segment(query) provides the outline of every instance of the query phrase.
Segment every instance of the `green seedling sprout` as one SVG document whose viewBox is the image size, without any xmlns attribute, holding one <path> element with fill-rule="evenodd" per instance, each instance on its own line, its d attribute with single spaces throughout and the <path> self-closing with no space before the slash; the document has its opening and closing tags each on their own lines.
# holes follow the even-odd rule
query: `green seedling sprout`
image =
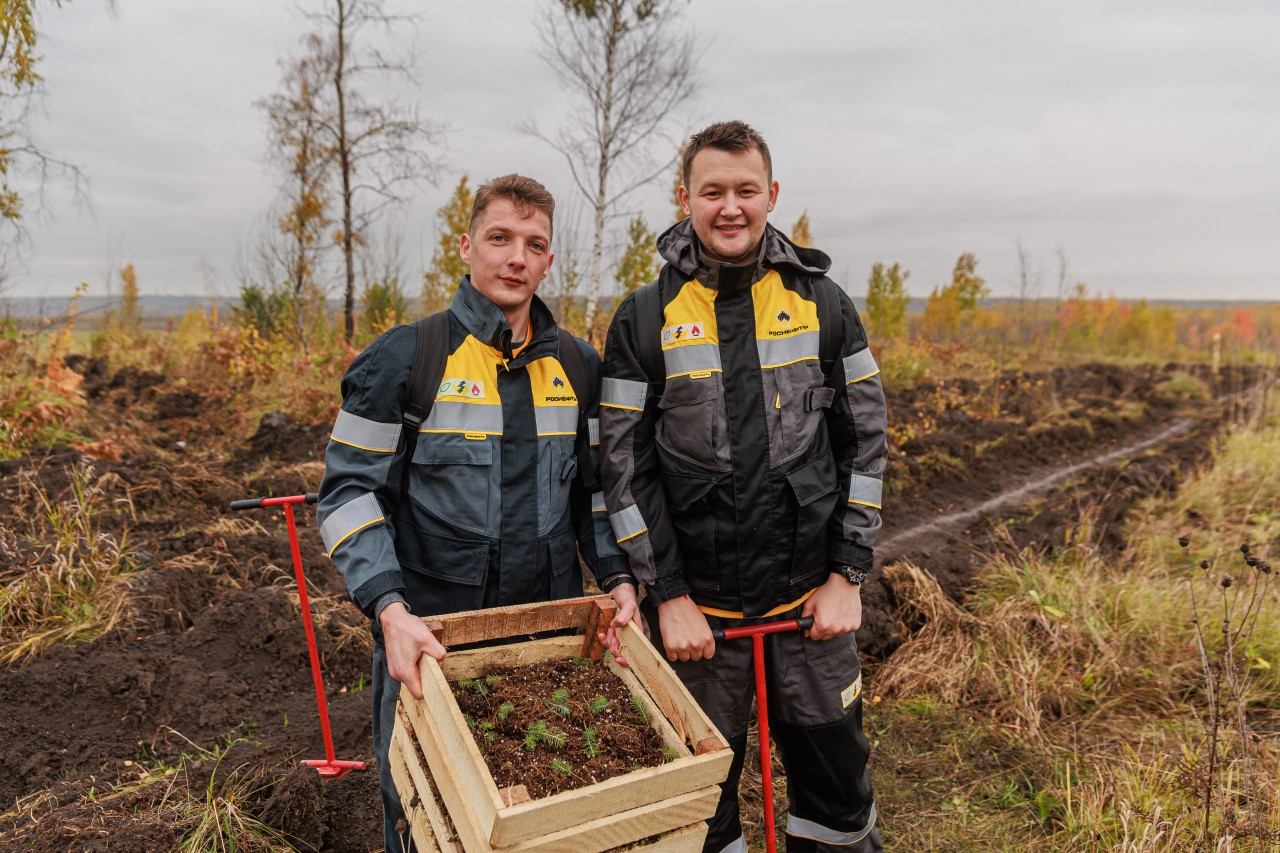
<svg viewBox="0 0 1280 853">
<path fill-rule="evenodd" d="M 551 699 L 544 703 L 562 717 L 568 717 L 571 711 L 568 701 L 569 697 L 569 691 L 565 688 L 558 688 L 552 695 Z"/>
</svg>

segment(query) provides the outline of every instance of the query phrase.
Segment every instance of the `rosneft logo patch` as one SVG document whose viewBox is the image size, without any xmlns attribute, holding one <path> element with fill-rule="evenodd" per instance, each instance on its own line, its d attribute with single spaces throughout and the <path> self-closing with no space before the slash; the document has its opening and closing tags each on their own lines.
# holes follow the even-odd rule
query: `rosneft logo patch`
<svg viewBox="0 0 1280 853">
<path fill-rule="evenodd" d="M 768 334 L 772 337 L 781 337 L 799 333 L 809 330 L 810 326 L 804 323 L 794 326 L 791 325 L 792 321 L 791 315 L 785 310 L 780 310 L 775 317 L 778 323 L 782 328 L 769 329 Z"/>
<path fill-rule="evenodd" d="M 437 399 L 452 397 L 459 397 L 469 399 L 482 399 L 486 397 L 484 382 L 462 378 L 448 378 L 441 383 L 437 395 Z"/>
<path fill-rule="evenodd" d="M 688 340 L 700 339 L 705 337 L 705 323 L 694 321 L 694 322 L 677 324 L 664 328 L 662 332 L 662 345 L 669 345 Z"/>
<path fill-rule="evenodd" d="M 577 398 L 572 392 L 572 388 L 566 383 L 564 379 L 557 375 L 552 378 L 551 385 L 556 392 L 561 392 L 560 395 L 549 395 L 544 398 L 545 402 L 567 402 L 577 403 Z"/>
</svg>

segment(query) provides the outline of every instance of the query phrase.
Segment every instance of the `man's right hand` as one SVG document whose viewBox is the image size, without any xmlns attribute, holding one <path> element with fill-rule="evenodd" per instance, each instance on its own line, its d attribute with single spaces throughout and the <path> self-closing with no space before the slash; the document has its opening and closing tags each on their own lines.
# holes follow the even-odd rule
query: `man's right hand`
<svg viewBox="0 0 1280 853">
<path fill-rule="evenodd" d="M 402 603 L 396 602 L 384 608 L 379 615 L 383 636 L 389 674 L 406 688 L 416 700 L 423 698 L 420 676 L 417 663 L 420 656 L 425 653 L 439 661 L 443 661 L 447 652 L 421 619 L 412 615 Z"/>
<path fill-rule="evenodd" d="M 713 658 L 715 650 L 715 642 L 705 616 L 687 594 L 664 602 L 658 606 L 659 626 L 663 645 L 670 661 L 694 661 Z"/>
</svg>

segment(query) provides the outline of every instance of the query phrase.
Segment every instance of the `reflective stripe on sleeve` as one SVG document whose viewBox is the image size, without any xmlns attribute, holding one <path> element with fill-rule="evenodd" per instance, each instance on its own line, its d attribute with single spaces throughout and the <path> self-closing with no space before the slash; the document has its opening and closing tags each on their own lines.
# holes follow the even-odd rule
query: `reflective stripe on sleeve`
<svg viewBox="0 0 1280 853">
<path fill-rule="evenodd" d="M 611 526 L 619 543 L 635 537 L 647 531 L 647 527 L 637 506 L 633 505 L 609 516 Z"/>
<path fill-rule="evenodd" d="M 498 405 L 475 404 L 436 399 L 426 421 L 420 429 L 421 432 L 467 432 L 500 435 L 503 429 L 502 407 Z M 576 414 L 576 407 L 570 410 Z"/>
<path fill-rule="evenodd" d="M 819 333 L 815 331 L 801 333 L 780 339 L 761 339 L 756 341 L 761 368 L 778 367 L 807 359 L 817 359 L 819 355 Z"/>
<path fill-rule="evenodd" d="M 879 368 L 869 347 L 842 359 L 846 378 L 846 385 L 867 379 L 879 373 Z"/>
<path fill-rule="evenodd" d="M 337 416 L 330 438 L 334 441 L 364 450 L 381 453 L 393 453 L 397 448 L 402 427 L 401 423 L 383 423 L 364 418 L 341 409 Z"/>
<path fill-rule="evenodd" d="M 330 558 L 339 545 L 358 531 L 384 520 L 384 515 L 381 507 L 373 493 L 366 493 L 351 500 L 334 510 L 321 526 L 321 535 Z"/>
<path fill-rule="evenodd" d="M 670 348 L 663 351 L 667 379 L 692 373 L 721 370 L 722 366 L 719 346 L 715 344 L 698 344 Z"/>
<path fill-rule="evenodd" d="M 600 442 L 600 431 L 599 418 L 587 418 L 589 446 L 599 446 Z"/>
<path fill-rule="evenodd" d="M 829 828 L 813 821 L 800 818 L 792 814 L 788 814 L 786 829 L 787 834 L 833 845 L 846 846 L 862 841 L 874 828 L 877 816 L 875 805 L 872 803 L 866 824 L 862 829 L 852 832 L 842 831 Z"/>
<path fill-rule="evenodd" d="M 848 502 L 881 509 L 882 482 L 876 478 L 853 474 L 851 479 Z"/>
<path fill-rule="evenodd" d="M 716 853 L 747 853 L 748 849 L 745 841 L 745 837 L 740 835 L 738 838 L 728 844 Z"/>
<path fill-rule="evenodd" d="M 575 404 L 574 406 L 535 406 L 535 417 L 538 436 L 559 435 L 576 435 L 579 411 Z"/>
<path fill-rule="evenodd" d="M 605 378 L 602 385 L 601 406 L 639 411 L 643 411 L 647 394 L 647 384 L 643 382 L 609 378 Z"/>
<path fill-rule="evenodd" d="M 607 512 L 603 492 L 597 492 L 592 494 L 591 501 L 591 511 L 594 513 L 603 513 Z"/>
</svg>

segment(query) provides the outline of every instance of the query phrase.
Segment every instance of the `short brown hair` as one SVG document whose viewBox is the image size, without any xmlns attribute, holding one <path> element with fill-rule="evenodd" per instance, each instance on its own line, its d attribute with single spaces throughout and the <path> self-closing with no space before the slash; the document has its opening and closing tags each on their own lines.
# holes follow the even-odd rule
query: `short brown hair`
<svg viewBox="0 0 1280 853">
<path fill-rule="evenodd" d="M 758 132 L 742 121 L 734 120 L 713 124 L 692 135 L 684 147 L 682 154 L 682 167 L 681 174 L 682 182 L 687 186 L 689 181 L 691 166 L 695 155 L 704 148 L 712 148 L 729 152 L 744 152 L 756 148 L 761 154 L 770 180 L 772 180 L 772 166 L 770 153 L 766 142 Z"/>
<path fill-rule="evenodd" d="M 555 203 L 553 196 L 542 184 L 531 178 L 513 173 L 489 181 L 481 185 L 476 191 L 468 229 L 468 233 L 473 233 L 475 226 L 490 203 L 496 199 L 505 199 L 511 202 L 518 212 L 523 216 L 529 216 L 535 211 L 540 211 L 547 216 L 549 224 L 553 227 Z"/>
</svg>

